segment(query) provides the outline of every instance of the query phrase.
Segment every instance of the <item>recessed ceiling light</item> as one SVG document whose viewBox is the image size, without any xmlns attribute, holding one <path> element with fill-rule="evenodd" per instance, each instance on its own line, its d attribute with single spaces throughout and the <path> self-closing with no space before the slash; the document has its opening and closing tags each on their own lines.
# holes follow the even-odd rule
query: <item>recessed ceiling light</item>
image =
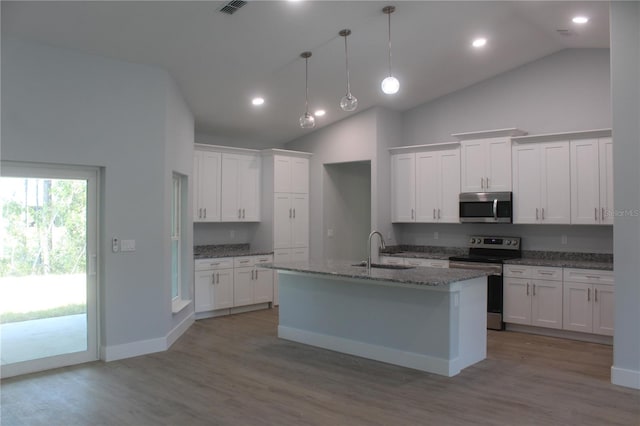
<svg viewBox="0 0 640 426">
<path fill-rule="evenodd" d="M 325 115 L 326 113 L 326 111 L 324 110 L 316 110 L 314 113 L 315 116 L 317 117 L 321 117 Z"/>
<path fill-rule="evenodd" d="M 265 101 L 264 98 L 260 97 L 255 97 L 257 98 L 252 99 L 252 103 L 254 106 L 258 106 L 263 105 Z"/>
<path fill-rule="evenodd" d="M 572 21 L 573 22 L 577 24 L 584 24 L 588 22 L 589 20 L 589 18 L 585 16 L 577 16 L 573 18 Z"/>
<path fill-rule="evenodd" d="M 476 48 L 485 46 L 487 42 L 487 39 L 485 38 L 478 38 L 474 40 L 473 39 L 472 46 L 475 47 L 477 47 Z"/>
</svg>

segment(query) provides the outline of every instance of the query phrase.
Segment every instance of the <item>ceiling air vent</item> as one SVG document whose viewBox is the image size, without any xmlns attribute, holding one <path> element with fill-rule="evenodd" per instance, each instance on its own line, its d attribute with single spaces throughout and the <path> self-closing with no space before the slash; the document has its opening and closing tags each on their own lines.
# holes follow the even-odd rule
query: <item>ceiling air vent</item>
<svg viewBox="0 0 640 426">
<path fill-rule="evenodd" d="M 220 9 L 220 12 L 231 15 L 233 14 L 239 9 L 247 4 L 247 1 L 243 1 L 235 0 L 229 2 Z"/>
</svg>

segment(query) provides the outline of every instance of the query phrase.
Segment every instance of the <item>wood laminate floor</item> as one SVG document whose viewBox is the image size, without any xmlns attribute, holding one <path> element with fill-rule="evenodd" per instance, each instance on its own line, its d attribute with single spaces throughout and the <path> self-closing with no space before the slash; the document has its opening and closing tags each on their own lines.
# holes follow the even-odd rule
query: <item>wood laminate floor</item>
<svg viewBox="0 0 640 426">
<path fill-rule="evenodd" d="M 99 362 L 4 380 L 1 387 L 1 422 L 2 426 L 25 425 L 395 425 L 632 425 L 640 425 L 640 391 L 615 386 L 610 383 L 612 348 L 608 346 L 509 332 L 489 332 L 487 359 L 464 370 L 457 377 L 447 378 L 285 341 L 276 337 L 277 313 L 276 309 L 198 321 L 166 352 L 107 363 Z"/>
</svg>

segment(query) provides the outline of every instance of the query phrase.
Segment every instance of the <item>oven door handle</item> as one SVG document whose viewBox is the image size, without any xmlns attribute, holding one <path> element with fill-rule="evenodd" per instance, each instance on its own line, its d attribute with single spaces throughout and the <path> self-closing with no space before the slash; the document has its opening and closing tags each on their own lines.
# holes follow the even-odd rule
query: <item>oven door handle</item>
<svg viewBox="0 0 640 426">
<path fill-rule="evenodd" d="M 493 203 L 493 212 L 494 220 L 498 221 L 498 211 L 497 213 L 498 202 L 497 198 L 494 198 Z"/>
</svg>

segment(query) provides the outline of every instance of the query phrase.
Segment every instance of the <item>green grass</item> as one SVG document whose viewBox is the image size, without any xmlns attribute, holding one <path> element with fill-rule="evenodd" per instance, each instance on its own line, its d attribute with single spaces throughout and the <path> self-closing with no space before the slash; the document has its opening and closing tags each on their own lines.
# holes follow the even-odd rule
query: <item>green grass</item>
<svg viewBox="0 0 640 426">
<path fill-rule="evenodd" d="M 67 305 L 44 310 L 34 311 L 21 313 L 7 312 L 0 314 L 0 324 L 26 321 L 49 318 L 86 313 L 86 304 L 69 304 Z"/>
</svg>

